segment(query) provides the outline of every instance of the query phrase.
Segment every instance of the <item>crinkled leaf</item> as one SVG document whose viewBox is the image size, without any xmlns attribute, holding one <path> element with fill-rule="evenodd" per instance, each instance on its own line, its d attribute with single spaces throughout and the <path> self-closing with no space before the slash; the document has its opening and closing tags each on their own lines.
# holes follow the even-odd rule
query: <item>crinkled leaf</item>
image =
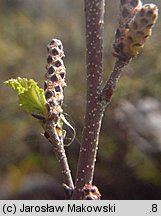
<svg viewBox="0 0 161 216">
<path fill-rule="evenodd" d="M 9 86 L 13 88 L 15 92 L 17 92 L 19 99 L 19 104 L 24 111 L 31 113 L 36 113 L 40 115 L 46 116 L 47 112 L 45 104 L 46 102 L 45 98 L 44 91 L 43 89 L 39 87 L 35 81 L 31 79 L 22 78 L 18 77 L 17 79 L 11 79 L 3 83 L 7 86 Z"/>
</svg>

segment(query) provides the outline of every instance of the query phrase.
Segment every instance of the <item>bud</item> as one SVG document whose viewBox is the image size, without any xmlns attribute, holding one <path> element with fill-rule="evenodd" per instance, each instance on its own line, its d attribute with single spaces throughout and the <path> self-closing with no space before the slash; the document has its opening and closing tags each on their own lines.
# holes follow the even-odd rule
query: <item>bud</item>
<svg viewBox="0 0 161 216">
<path fill-rule="evenodd" d="M 100 200 L 101 195 L 98 189 L 95 185 L 87 184 L 86 183 L 82 190 L 82 199 L 85 200 Z"/>
</svg>

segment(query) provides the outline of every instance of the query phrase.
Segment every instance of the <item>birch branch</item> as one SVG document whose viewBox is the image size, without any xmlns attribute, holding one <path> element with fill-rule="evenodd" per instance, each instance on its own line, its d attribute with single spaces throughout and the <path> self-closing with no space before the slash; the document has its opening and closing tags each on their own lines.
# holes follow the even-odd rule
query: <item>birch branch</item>
<svg viewBox="0 0 161 216">
<path fill-rule="evenodd" d="M 68 188 L 73 189 L 74 187 L 73 182 L 66 155 L 64 147 L 65 130 L 63 130 L 63 119 L 64 119 L 62 107 L 63 99 L 64 99 L 63 90 L 66 85 L 65 80 L 66 70 L 62 59 L 63 59 L 65 55 L 64 56 L 63 47 L 61 41 L 56 39 L 52 39 L 50 43 L 47 48 L 48 48 L 47 66 L 46 67 L 47 70 L 45 76 L 44 89 L 46 101 L 46 105 L 48 112 L 47 117 L 44 122 L 45 136 L 49 141 L 52 144 L 54 152 L 58 161 L 59 162 L 63 178 L 63 185 L 65 185 L 64 189 Z"/>
<path fill-rule="evenodd" d="M 81 143 L 80 152 L 77 171 L 75 184 L 76 188 L 73 195 L 73 199 L 81 199 L 82 194 L 81 193 L 81 189 L 87 184 L 92 184 L 97 152 L 98 146 L 98 141 L 100 130 L 104 107 L 100 101 L 99 97 L 101 89 L 103 68 L 102 56 L 103 48 L 104 19 L 105 0 L 85 0 L 84 3 L 85 7 L 86 29 L 86 48 L 87 46 L 86 55 L 86 61 L 87 69 L 86 67 L 87 79 L 87 99 L 85 120 Z"/>
</svg>

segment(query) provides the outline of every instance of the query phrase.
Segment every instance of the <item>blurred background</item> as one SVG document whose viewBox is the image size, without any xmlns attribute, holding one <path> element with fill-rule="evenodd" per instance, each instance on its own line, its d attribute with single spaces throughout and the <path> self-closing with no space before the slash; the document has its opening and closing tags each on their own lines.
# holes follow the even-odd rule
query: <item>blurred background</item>
<svg viewBox="0 0 161 216">
<path fill-rule="evenodd" d="M 33 78 L 42 88 L 43 86 L 47 52 L 46 47 L 52 37 L 62 40 L 66 56 L 65 63 L 67 70 L 67 86 L 65 90 L 64 112 L 69 113 L 77 132 L 77 139 L 81 141 L 81 134 L 83 126 L 85 107 L 86 84 L 85 69 L 85 43 L 84 10 L 83 1 L 66 0 L 0 0 L 0 199 L 64 199 L 63 191 L 61 185 L 61 175 L 58 164 L 54 157 L 51 146 L 42 135 L 43 131 L 38 121 L 19 109 L 17 95 L 9 88 L 4 86 L 3 82 L 11 78 L 22 77 Z M 102 194 L 102 199 L 161 199 L 161 39 L 161 20 L 160 16 L 154 28 L 152 36 L 147 42 L 141 54 L 126 67 L 119 83 L 111 104 L 104 116 L 100 138 L 94 181 Z M 105 28 L 104 57 L 104 78 L 107 78 L 113 67 L 115 60 L 111 53 L 115 30 L 117 26 L 118 13 L 119 9 L 118 0 L 106 0 Z M 75 141 L 66 149 L 73 176 L 75 177 L 76 167 L 79 150 L 79 142 Z M 160 8 L 161 4 L 159 0 L 153 1 Z M 150 1 L 142 1 L 146 3 Z"/>
</svg>

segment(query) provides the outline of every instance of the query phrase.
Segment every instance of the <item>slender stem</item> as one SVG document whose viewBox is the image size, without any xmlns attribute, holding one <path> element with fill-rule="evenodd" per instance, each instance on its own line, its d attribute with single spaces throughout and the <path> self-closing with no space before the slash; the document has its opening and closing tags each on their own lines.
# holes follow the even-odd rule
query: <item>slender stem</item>
<svg viewBox="0 0 161 216">
<path fill-rule="evenodd" d="M 80 191 L 85 184 L 92 184 L 95 165 L 96 157 L 98 146 L 98 141 L 101 124 L 104 107 L 100 101 L 99 98 L 101 87 L 102 82 L 103 64 L 102 60 L 103 44 L 104 20 L 104 14 L 105 0 L 84 0 L 85 7 L 86 27 L 86 45 L 87 49 L 86 54 L 86 60 L 87 66 L 86 70 L 87 74 L 87 100 L 85 120 L 83 132 L 79 158 L 76 177 L 76 189 L 74 190 L 73 199 L 80 199 L 81 195 Z"/>
<path fill-rule="evenodd" d="M 101 99 L 107 107 L 110 104 L 111 98 L 113 94 L 116 87 L 116 85 L 120 77 L 122 71 L 124 67 L 124 66 L 128 64 L 128 61 L 117 60 L 115 64 L 114 68 L 109 78 L 105 84 L 105 85 L 101 94 Z"/>
<path fill-rule="evenodd" d="M 71 171 L 70 171 L 66 155 L 63 143 L 58 136 L 56 130 L 54 126 L 54 124 L 53 120 L 47 120 L 45 126 L 45 130 L 48 134 L 50 138 L 49 139 L 53 147 L 54 152 L 58 161 L 60 165 L 61 170 L 63 179 L 63 183 L 72 189 L 74 188 L 73 179 L 72 181 Z"/>
</svg>

